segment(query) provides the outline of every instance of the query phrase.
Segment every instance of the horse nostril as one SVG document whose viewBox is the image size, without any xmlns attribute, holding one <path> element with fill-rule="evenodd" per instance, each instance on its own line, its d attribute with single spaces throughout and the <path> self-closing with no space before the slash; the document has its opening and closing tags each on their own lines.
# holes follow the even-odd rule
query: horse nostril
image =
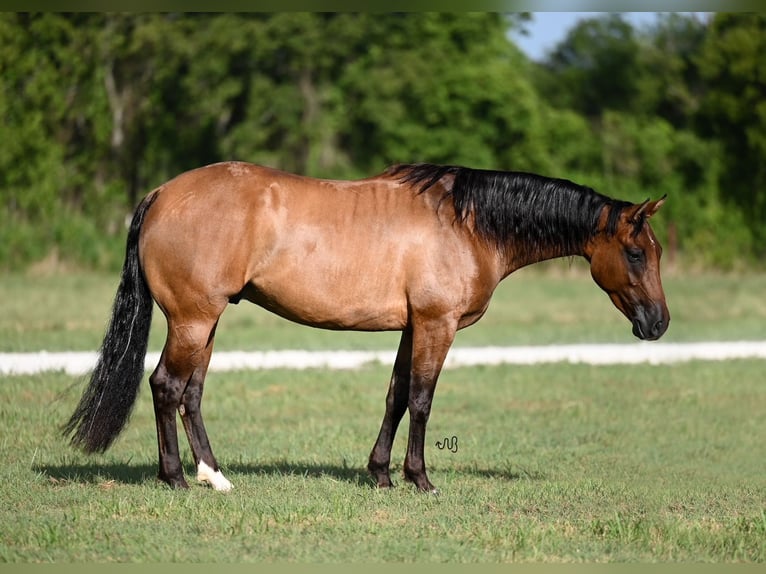
<svg viewBox="0 0 766 574">
<path fill-rule="evenodd" d="M 654 337 L 659 337 L 664 331 L 664 324 L 663 320 L 658 320 L 653 326 L 651 332 Z"/>
</svg>

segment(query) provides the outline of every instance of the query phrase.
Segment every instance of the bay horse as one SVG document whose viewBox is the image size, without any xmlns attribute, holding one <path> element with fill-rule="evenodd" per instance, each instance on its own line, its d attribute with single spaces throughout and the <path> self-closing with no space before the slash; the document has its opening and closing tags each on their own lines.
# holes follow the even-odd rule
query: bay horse
<svg viewBox="0 0 766 574">
<path fill-rule="evenodd" d="M 323 329 L 402 332 L 386 398 L 384 418 L 367 467 L 379 488 L 392 487 L 389 469 L 393 439 L 403 415 L 409 410 L 409 436 L 402 474 L 421 491 L 435 491 L 427 475 L 424 454 L 426 428 L 439 373 L 457 331 L 481 319 L 499 282 L 520 267 L 556 257 L 583 256 L 590 264 L 591 276 L 630 321 L 635 337 L 655 341 L 668 329 L 669 315 L 660 278 L 661 247 L 648 222 L 666 198 L 635 204 L 610 198 L 571 181 L 522 172 L 495 171 L 426 164 L 398 165 L 374 177 L 353 181 L 320 180 L 241 162 L 222 162 L 185 172 L 149 193 L 137 207 L 128 232 L 125 261 L 110 320 L 96 364 L 79 403 L 62 432 L 86 452 L 104 452 L 127 424 L 142 378 L 154 300 L 167 318 L 167 338 L 158 364 L 149 379 L 155 413 L 159 455 L 159 479 L 174 487 L 188 487 L 180 460 L 176 421 L 179 412 L 196 466 L 197 479 L 223 492 L 231 489 L 212 452 L 201 414 L 201 399 L 218 320 L 227 305 L 245 299 L 294 322 Z"/>
</svg>

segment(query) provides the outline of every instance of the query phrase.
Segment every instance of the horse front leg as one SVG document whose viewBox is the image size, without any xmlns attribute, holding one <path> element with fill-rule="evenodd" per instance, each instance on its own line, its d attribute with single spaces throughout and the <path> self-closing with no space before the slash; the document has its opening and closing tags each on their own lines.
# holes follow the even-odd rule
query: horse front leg
<svg viewBox="0 0 766 574">
<path fill-rule="evenodd" d="M 456 332 L 456 325 L 452 322 L 444 320 L 437 322 L 432 321 L 413 326 L 413 350 L 408 405 L 410 420 L 408 444 L 404 465 L 404 475 L 407 480 L 415 484 L 420 491 L 439 493 L 427 476 L 424 451 L 425 447 L 426 428 L 439 375 Z"/>
<path fill-rule="evenodd" d="M 398 426 L 407 408 L 409 393 L 412 357 L 412 332 L 408 329 L 402 333 L 386 399 L 386 409 L 378 437 L 369 457 L 368 469 L 380 488 L 388 488 L 393 486 L 390 477 L 390 467 L 391 451 Z"/>
</svg>

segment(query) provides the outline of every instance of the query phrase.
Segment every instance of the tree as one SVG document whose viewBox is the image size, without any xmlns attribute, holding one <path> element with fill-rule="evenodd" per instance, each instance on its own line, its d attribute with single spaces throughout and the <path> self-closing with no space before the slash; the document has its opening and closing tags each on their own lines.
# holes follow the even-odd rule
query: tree
<svg viewBox="0 0 766 574">
<path fill-rule="evenodd" d="M 111 190 L 97 182 L 98 161 L 108 128 L 99 112 L 105 102 L 98 89 L 97 71 L 92 65 L 95 44 L 92 14 L 11 14 L 0 14 L 0 112 L 2 116 L 0 156 L 0 210 L 4 223 L 0 232 L 0 261 L 7 265 L 39 259 L 57 250 L 64 259 L 69 251 L 90 263 L 103 263 L 108 256 L 102 242 L 95 241 L 105 220 L 101 208 L 111 202 Z M 93 245 L 81 249 L 87 242 Z"/>
<path fill-rule="evenodd" d="M 338 134 L 345 122 L 346 112 L 338 85 L 344 69 L 364 48 L 364 38 L 367 14 L 279 13 L 253 16 L 249 52 L 240 72 L 245 83 L 242 114 L 221 141 L 221 151 L 226 154 L 305 174 L 339 175 L 349 169 L 348 161 L 338 142 Z"/>
<path fill-rule="evenodd" d="M 699 62 L 702 75 L 708 88 L 702 104 L 701 117 L 704 132 L 719 139 L 723 145 L 725 168 L 720 185 L 724 197 L 739 206 L 755 237 L 757 254 L 766 256 L 766 57 L 766 15 L 758 13 L 718 13 L 712 21 Z"/>
<path fill-rule="evenodd" d="M 718 14 L 711 23 L 674 15 L 663 17 L 655 27 L 639 34 L 618 15 L 581 22 L 542 66 L 529 61 L 508 39 L 508 28 L 523 25 L 528 15 L 505 16 L 497 13 L 171 13 L 131 14 L 109 13 L 46 14 L 0 13 L 0 182 L 0 267 L 17 266 L 52 255 L 93 266 L 119 265 L 122 257 L 125 219 L 142 195 L 181 171 L 220 160 L 243 159 L 309 175 L 348 178 L 369 174 L 393 163 L 424 161 L 536 172 L 573 179 L 610 194 L 637 200 L 666 191 L 671 195 L 667 220 L 677 222 L 680 247 L 693 246 L 723 262 L 725 253 L 747 254 L 749 237 L 757 235 L 760 254 L 766 252 L 766 141 L 764 16 L 749 14 Z"/>
<path fill-rule="evenodd" d="M 637 60 L 641 71 L 637 83 L 637 110 L 646 115 L 656 115 L 663 118 L 679 129 L 693 129 L 703 96 L 705 87 L 701 77 L 697 60 L 706 36 L 707 22 L 701 18 L 673 13 L 663 13 L 658 15 L 657 23 L 643 33 L 638 35 L 640 49 Z"/>
<path fill-rule="evenodd" d="M 633 27 L 618 13 L 583 20 L 570 30 L 564 40 L 558 44 L 543 64 L 548 73 L 541 76 L 539 86 L 544 97 L 556 106 L 577 110 L 589 117 L 597 117 L 606 109 L 625 111 L 633 109 L 636 103 L 637 86 L 640 76 L 638 56 L 639 47 Z"/>
<path fill-rule="evenodd" d="M 524 74 L 528 64 L 519 51 L 509 44 L 506 37 L 508 22 L 502 15 L 492 13 L 428 14 L 372 14 L 367 16 L 365 28 L 365 47 L 346 68 L 340 84 L 344 95 L 347 123 L 342 135 L 342 146 L 348 150 L 354 164 L 363 169 L 377 169 L 391 163 L 414 161 L 461 163 L 478 167 L 529 169 L 546 167 L 545 151 L 537 136 L 540 119 L 539 101 Z"/>
</svg>

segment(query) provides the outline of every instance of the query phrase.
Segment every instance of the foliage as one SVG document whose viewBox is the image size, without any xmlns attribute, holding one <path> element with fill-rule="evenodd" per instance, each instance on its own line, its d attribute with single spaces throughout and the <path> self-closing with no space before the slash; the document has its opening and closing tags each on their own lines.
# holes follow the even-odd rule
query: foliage
<svg viewBox="0 0 766 574">
<path fill-rule="evenodd" d="M 561 82 L 566 89 L 551 90 L 551 99 L 562 106 L 579 110 L 589 117 L 597 116 L 602 109 L 631 109 L 637 91 L 637 83 L 640 77 L 637 57 L 639 52 L 634 30 L 618 13 L 607 17 L 586 19 L 574 27 L 548 58 L 546 63 L 553 76 L 552 82 Z"/>
<path fill-rule="evenodd" d="M 725 184 L 729 188 L 724 199 L 739 205 L 742 214 L 752 230 L 760 255 L 766 254 L 766 133 L 766 63 L 762 55 L 766 52 L 766 14 L 719 14 L 712 23 L 699 60 L 700 70 L 708 89 L 702 104 L 702 120 L 713 135 L 723 143 L 725 167 Z"/>
<path fill-rule="evenodd" d="M 341 83 L 346 95 L 351 125 L 345 137 L 355 165 L 368 170 L 392 163 L 410 161 L 462 164 L 487 168 L 540 169 L 545 162 L 543 148 L 537 140 L 540 129 L 540 112 L 532 86 L 518 71 L 526 65 L 520 52 L 509 46 L 505 36 L 507 24 L 499 14 L 431 14 L 414 17 L 407 15 L 371 15 L 373 35 L 365 37 L 367 51 L 348 67 Z"/>
<path fill-rule="evenodd" d="M 0 13 L 0 218 L 0 268 L 17 270 L 51 257 L 84 267 L 113 268 L 121 263 L 126 217 L 144 193 L 182 171 L 219 160 L 240 159 L 316 176 L 350 178 L 370 175 L 393 163 L 423 161 L 535 172 L 572 179 L 611 194 L 637 200 L 666 193 L 670 196 L 660 234 L 671 241 L 672 256 L 689 264 L 727 268 L 746 265 L 766 253 L 766 124 L 763 99 L 764 16 L 755 14 L 718 14 L 708 20 L 674 14 L 664 15 L 652 29 L 636 30 L 619 15 L 589 18 L 578 24 L 544 62 L 530 62 L 509 39 L 509 29 L 523 26 L 529 14 L 469 13 L 108 13 Z"/>
<path fill-rule="evenodd" d="M 660 236 L 670 240 L 672 253 L 680 252 L 688 264 L 702 264 L 724 269 L 751 262 L 766 253 L 766 236 L 764 231 L 766 192 L 763 177 L 766 154 L 763 114 L 762 58 L 764 35 L 763 16 L 751 14 L 719 14 L 707 21 L 671 13 L 660 18 L 653 28 L 636 32 L 619 14 L 586 20 L 574 27 L 538 70 L 534 79 L 540 93 L 553 106 L 573 110 L 590 118 L 601 141 L 600 151 L 602 162 L 599 170 L 592 167 L 582 175 L 594 182 L 605 181 L 613 194 L 639 186 L 656 194 L 667 193 L 671 199 L 663 213 Z"/>
</svg>

